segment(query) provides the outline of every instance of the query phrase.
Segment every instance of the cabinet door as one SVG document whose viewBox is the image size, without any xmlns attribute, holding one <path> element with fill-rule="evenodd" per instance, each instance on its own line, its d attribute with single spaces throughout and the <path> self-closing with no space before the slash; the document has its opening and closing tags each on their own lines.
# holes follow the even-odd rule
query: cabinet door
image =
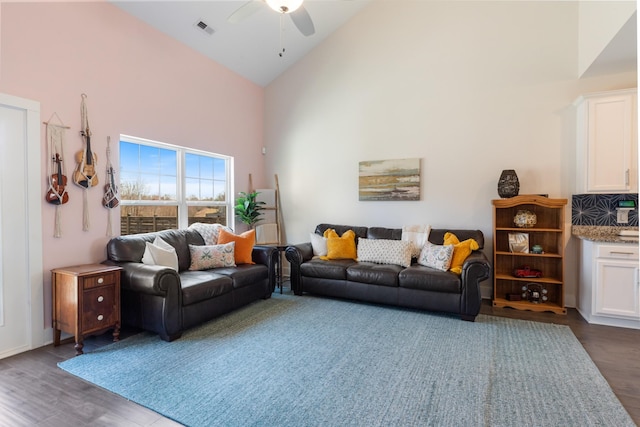
<svg viewBox="0 0 640 427">
<path fill-rule="evenodd" d="M 606 259 L 597 259 L 596 264 L 596 272 L 597 276 L 595 293 L 594 308 L 594 313 L 604 315 L 637 319 L 640 318 L 640 296 L 638 280 L 638 266 L 637 262 L 624 260 Z"/>
<path fill-rule="evenodd" d="M 635 133 L 633 124 L 635 97 L 631 94 L 614 95 L 590 98 L 587 102 L 586 192 L 628 192 L 637 187 L 636 170 L 637 161 L 632 157 L 635 141 Z"/>
</svg>

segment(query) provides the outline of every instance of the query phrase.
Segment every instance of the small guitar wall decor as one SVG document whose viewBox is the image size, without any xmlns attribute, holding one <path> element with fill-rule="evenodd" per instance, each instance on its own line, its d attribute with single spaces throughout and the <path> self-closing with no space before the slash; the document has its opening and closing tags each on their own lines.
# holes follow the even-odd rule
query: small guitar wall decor
<svg viewBox="0 0 640 427">
<path fill-rule="evenodd" d="M 110 136 L 107 136 L 107 148 L 106 153 L 107 157 L 106 180 L 107 183 L 104 188 L 105 192 L 102 202 L 103 206 L 109 210 L 108 215 L 107 236 L 110 237 L 113 235 L 112 228 L 112 215 L 111 210 L 119 205 L 118 188 L 115 182 L 115 171 L 111 163 L 110 148 Z"/>
<path fill-rule="evenodd" d="M 73 182 L 77 185 L 85 189 L 83 193 L 83 231 L 88 231 L 90 224 L 88 204 L 88 197 L 87 193 L 88 189 L 98 184 L 98 179 L 96 172 L 97 155 L 91 149 L 91 133 L 89 125 L 86 103 L 87 94 L 81 94 L 82 99 L 81 104 L 81 129 L 80 134 L 84 142 L 84 149 L 80 151 L 76 154 L 77 167 L 73 176 Z"/>
<path fill-rule="evenodd" d="M 82 93 L 81 114 L 82 128 L 80 133 L 84 141 L 84 149 L 80 151 L 76 154 L 76 161 L 78 165 L 73 177 L 74 183 L 82 187 L 87 188 L 96 186 L 98 183 L 98 178 L 96 174 L 96 169 L 97 155 L 91 150 L 91 133 L 89 125 L 86 104 L 86 95 Z"/>
</svg>

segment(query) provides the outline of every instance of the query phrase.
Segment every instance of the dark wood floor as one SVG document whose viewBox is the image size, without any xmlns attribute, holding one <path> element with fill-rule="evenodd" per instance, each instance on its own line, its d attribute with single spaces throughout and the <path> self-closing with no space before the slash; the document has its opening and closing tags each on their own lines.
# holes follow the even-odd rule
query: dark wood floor
<svg viewBox="0 0 640 427">
<path fill-rule="evenodd" d="M 8 358 L 0 360 L 0 426 L 45 426 L 50 427 L 65 426 L 150 426 L 159 427 L 180 425 L 150 410 L 75 377 L 58 368 L 56 363 L 74 356 L 73 343 L 69 342 L 57 347 L 51 345 Z M 567 325 L 572 329 L 635 422 L 640 426 L 640 330 L 590 325 L 584 321 L 576 310 L 570 309 L 566 316 L 549 313 L 535 313 L 502 308 L 493 308 L 488 300 L 484 302 L 481 312 L 485 314 Z M 112 338 L 108 334 L 90 338 L 85 341 L 85 351 L 110 343 Z M 130 334 L 136 331 L 123 331 L 123 336 Z"/>
</svg>

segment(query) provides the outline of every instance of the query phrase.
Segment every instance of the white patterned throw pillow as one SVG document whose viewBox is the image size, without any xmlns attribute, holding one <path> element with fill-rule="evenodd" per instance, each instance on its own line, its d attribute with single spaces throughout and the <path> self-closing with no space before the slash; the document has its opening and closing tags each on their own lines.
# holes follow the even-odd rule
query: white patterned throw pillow
<svg viewBox="0 0 640 427">
<path fill-rule="evenodd" d="M 235 242 L 229 242 L 229 243 L 218 245 L 189 245 L 191 260 L 189 270 L 205 270 L 214 268 L 229 267 L 235 267 Z"/>
<path fill-rule="evenodd" d="M 411 264 L 411 243 L 407 241 L 382 239 L 374 239 L 358 238 L 357 257 L 360 262 L 370 262 L 382 264 L 394 264 L 409 268 Z"/>
<path fill-rule="evenodd" d="M 447 271 L 451 265 L 454 249 L 454 245 L 436 245 L 427 241 L 424 245 L 417 262 L 422 265 L 443 271 Z"/>
<path fill-rule="evenodd" d="M 196 230 L 202 237 L 204 241 L 205 245 L 216 245 L 218 242 L 218 238 L 221 227 L 222 228 L 229 232 L 233 232 L 230 228 L 221 224 L 192 223 L 189 227 Z"/>
</svg>

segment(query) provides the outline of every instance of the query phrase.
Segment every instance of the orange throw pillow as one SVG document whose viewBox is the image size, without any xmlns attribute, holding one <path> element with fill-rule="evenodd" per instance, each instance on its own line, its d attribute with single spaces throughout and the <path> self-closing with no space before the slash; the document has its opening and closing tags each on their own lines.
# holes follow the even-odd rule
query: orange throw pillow
<svg viewBox="0 0 640 427">
<path fill-rule="evenodd" d="M 252 253 L 255 242 L 255 230 L 253 229 L 238 235 L 231 233 L 222 228 L 219 230 L 218 244 L 222 244 L 226 243 L 235 242 L 235 264 L 255 264 L 252 260 Z"/>
</svg>

